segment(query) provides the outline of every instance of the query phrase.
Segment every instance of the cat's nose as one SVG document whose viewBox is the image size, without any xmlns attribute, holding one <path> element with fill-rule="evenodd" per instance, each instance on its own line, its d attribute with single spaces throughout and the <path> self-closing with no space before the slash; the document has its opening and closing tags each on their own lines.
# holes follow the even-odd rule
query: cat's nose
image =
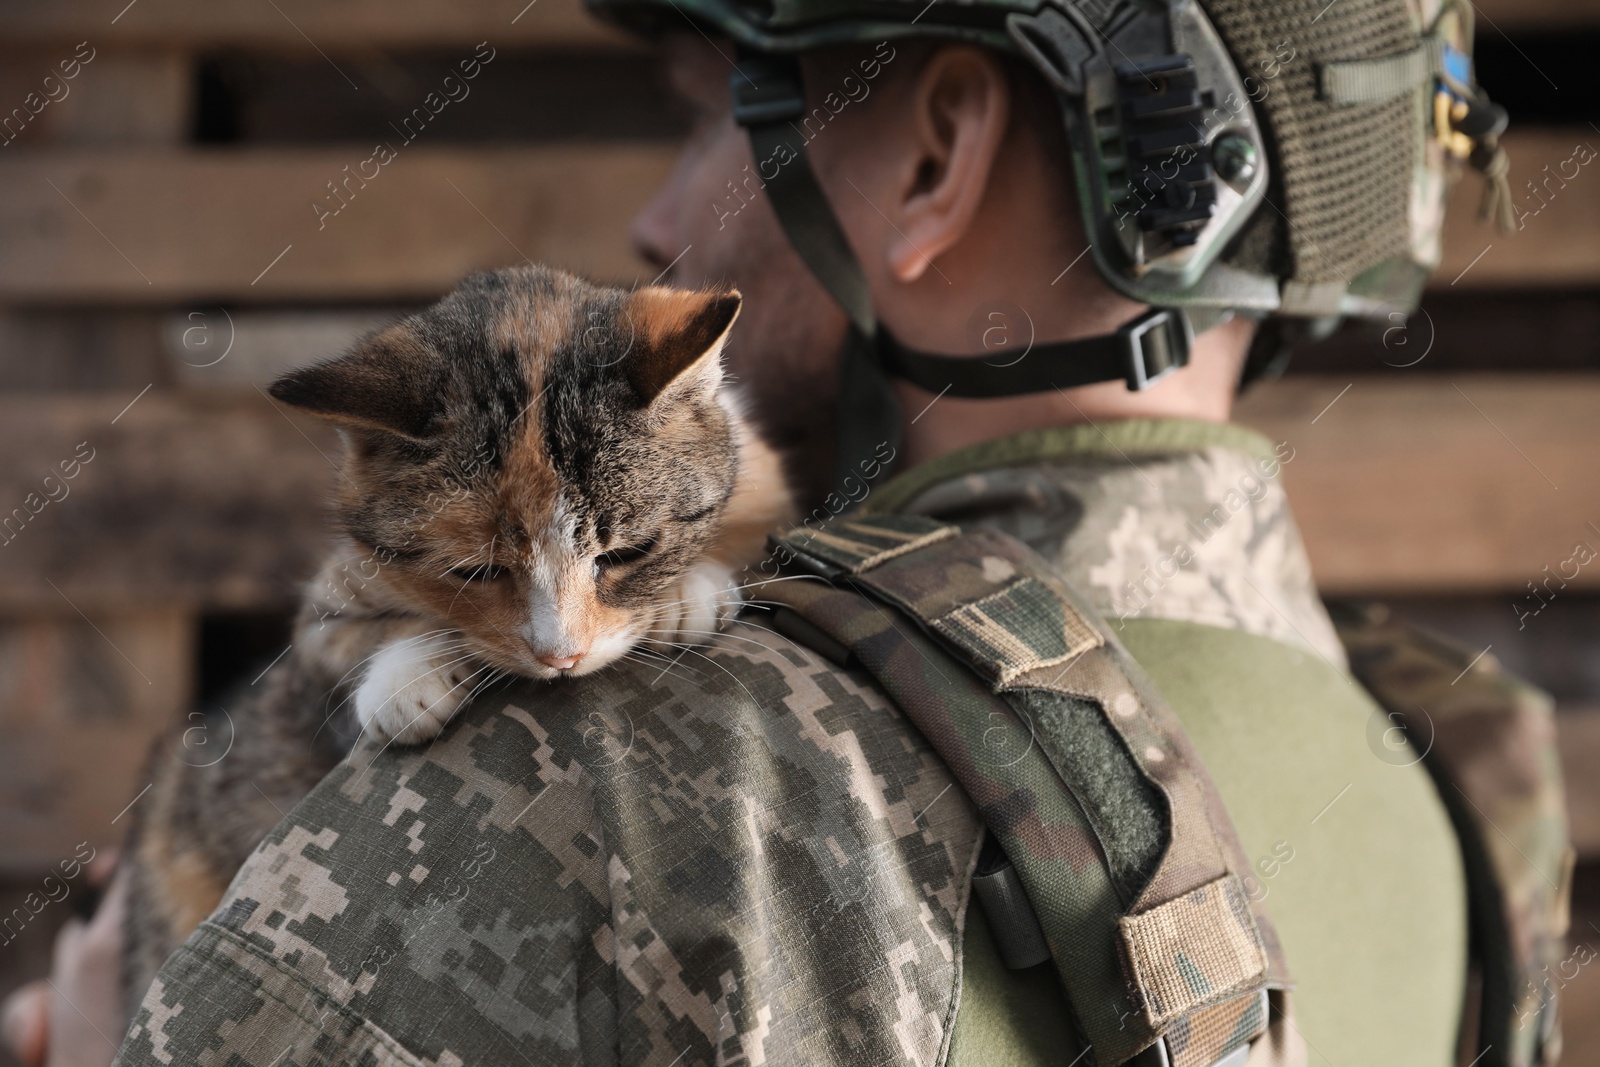
<svg viewBox="0 0 1600 1067">
<path fill-rule="evenodd" d="M 560 656 L 542 655 L 537 655 L 536 658 L 545 665 L 555 670 L 564 671 L 573 669 L 583 657 L 583 652 Z"/>
</svg>

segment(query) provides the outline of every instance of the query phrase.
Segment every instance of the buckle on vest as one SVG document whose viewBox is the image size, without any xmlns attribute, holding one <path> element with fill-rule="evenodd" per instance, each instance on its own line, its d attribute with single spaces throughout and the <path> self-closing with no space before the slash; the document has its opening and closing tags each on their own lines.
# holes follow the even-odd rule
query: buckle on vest
<svg viewBox="0 0 1600 1067">
<path fill-rule="evenodd" d="M 1188 364 L 1192 339 L 1192 328 L 1185 313 L 1180 309 L 1154 309 L 1120 328 L 1115 335 L 1123 351 L 1125 380 L 1129 391 L 1140 391 L 1151 386 L 1173 371 Z"/>
<path fill-rule="evenodd" d="M 741 126 L 756 126 L 793 119 L 805 114 L 805 101 L 798 63 L 790 56 L 750 55 L 740 59 L 729 79 L 735 121 Z"/>
</svg>

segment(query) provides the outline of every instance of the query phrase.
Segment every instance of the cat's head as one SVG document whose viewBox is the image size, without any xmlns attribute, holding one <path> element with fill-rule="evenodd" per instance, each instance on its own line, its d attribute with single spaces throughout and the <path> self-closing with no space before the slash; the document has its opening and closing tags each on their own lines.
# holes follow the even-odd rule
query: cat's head
<svg viewBox="0 0 1600 1067">
<path fill-rule="evenodd" d="M 673 584 L 712 544 L 735 483 L 738 459 L 730 414 L 720 397 L 720 351 L 741 304 L 738 292 L 684 292 L 655 286 L 631 291 L 598 287 L 554 270 L 530 266 L 475 275 L 442 301 L 364 339 L 342 357 L 288 374 L 271 387 L 274 398 L 336 422 L 349 446 L 335 497 L 339 521 L 357 545 L 373 553 L 386 596 L 468 633 L 493 665 L 538 678 L 597 669 L 625 654 L 671 607 Z"/>
</svg>

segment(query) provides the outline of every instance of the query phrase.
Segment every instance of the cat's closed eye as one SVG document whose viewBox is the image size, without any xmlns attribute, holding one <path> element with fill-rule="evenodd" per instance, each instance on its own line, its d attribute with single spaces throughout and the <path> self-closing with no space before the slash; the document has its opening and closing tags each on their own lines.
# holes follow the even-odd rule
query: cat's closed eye
<svg viewBox="0 0 1600 1067">
<path fill-rule="evenodd" d="M 618 567 L 643 559 L 656 545 L 656 538 L 648 538 L 636 545 L 622 546 L 604 553 L 596 557 L 596 565 L 603 570 L 610 567 Z"/>
<path fill-rule="evenodd" d="M 508 568 L 490 564 L 475 564 L 450 569 L 447 573 L 451 576 L 463 582 L 481 582 L 485 583 L 494 581 L 509 573 Z"/>
</svg>

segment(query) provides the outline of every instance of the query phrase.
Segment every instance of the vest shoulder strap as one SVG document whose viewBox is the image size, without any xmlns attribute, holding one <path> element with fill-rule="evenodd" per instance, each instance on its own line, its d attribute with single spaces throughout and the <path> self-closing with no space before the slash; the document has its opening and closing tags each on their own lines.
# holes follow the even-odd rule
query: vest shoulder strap
<svg viewBox="0 0 1600 1067">
<path fill-rule="evenodd" d="M 844 519 L 774 538 L 775 556 L 788 574 L 821 578 L 765 583 L 758 594 L 777 606 L 776 626 L 819 639 L 871 673 L 943 758 L 980 811 L 990 836 L 973 882 L 1009 963 L 1019 967 L 1051 959 L 1096 1064 L 1166 1062 L 1176 1067 L 1207 1067 L 1242 1049 L 1269 1026 L 1269 992 L 1292 984 L 1272 924 L 1244 887 L 1249 868 L 1227 810 L 1179 721 L 1109 629 L 1046 562 L 1023 543 L 995 531 L 963 529 L 922 517 L 891 514 Z"/>
</svg>

